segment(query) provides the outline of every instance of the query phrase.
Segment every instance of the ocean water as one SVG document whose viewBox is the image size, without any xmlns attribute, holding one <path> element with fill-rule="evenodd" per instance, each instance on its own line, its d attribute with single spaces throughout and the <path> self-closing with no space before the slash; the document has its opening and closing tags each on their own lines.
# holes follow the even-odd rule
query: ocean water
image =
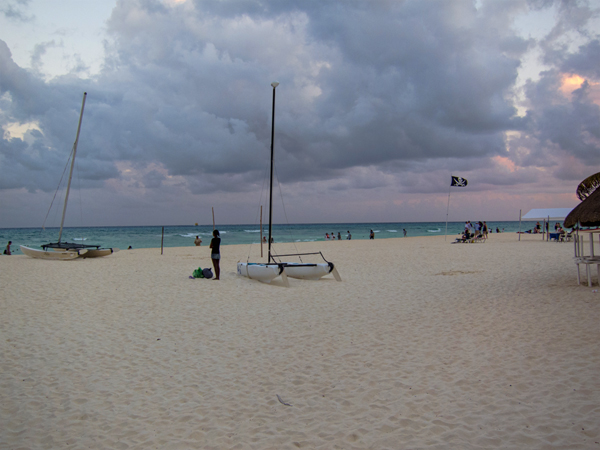
<svg viewBox="0 0 600 450">
<path fill-rule="evenodd" d="M 94 227 L 64 228 L 62 241 L 125 249 L 129 248 L 161 248 L 161 242 L 164 247 L 177 247 L 194 246 L 194 240 L 197 235 L 203 240 L 202 246 L 208 245 L 212 236 L 212 225 L 200 225 L 196 226 L 164 226 L 164 235 L 161 226 L 117 227 Z M 273 225 L 272 230 L 274 242 L 300 242 L 325 241 L 325 233 L 339 233 L 345 240 L 349 230 L 353 239 L 369 239 L 370 229 L 374 231 L 376 239 L 403 238 L 403 229 L 407 230 L 407 237 L 444 235 L 446 230 L 446 222 L 408 222 L 406 223 L 346 223 Z M 36 248 L 43 244 L 58 241 L 59 228 L 48 228 L 44 230 L 36 228 L 1 228 L 0 233 L 0 246 L 4 247 L 10 239 L 13 243 L 11 249 L 18 250 L 20 244 Z M 260 243 L 260 225 L 220 225 L 217 228 L 220 232 L 223 245 Z M 487 224 L 495 234 L 497 228 L 506 232 L 515 232 L 519 230 L 519 222 L 491 222 Z M 464 231 L 464 222 L 450 222 L 448 226 L 448 236 L 453 237 Z M 522 231 L 533 227 L 531 223 L 522 222 Z M 263 225 L 263 235 L 267 235 L 268 227 Z"/>
</svg>

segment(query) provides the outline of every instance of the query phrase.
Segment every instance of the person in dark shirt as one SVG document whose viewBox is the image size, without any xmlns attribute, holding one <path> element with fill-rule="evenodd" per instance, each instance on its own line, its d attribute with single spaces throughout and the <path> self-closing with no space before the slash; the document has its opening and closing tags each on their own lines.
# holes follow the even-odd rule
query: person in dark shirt
<svg viewBox="0 0 600 450">
<path fill-rule="evenodd" d="M 220 245 L 221 239 L 218 230 L 213 230 L 213 237 L 209 246 L 211 250 L 211 257 L 213 265 L 215 272 L 215 280 L 220 280 Z"/>
</svg>

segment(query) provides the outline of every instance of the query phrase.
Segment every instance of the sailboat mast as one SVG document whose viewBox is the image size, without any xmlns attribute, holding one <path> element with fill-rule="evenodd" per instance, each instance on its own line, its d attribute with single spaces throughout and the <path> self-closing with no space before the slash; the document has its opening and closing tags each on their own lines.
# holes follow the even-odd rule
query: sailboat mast
<svg viewBox="0 0 600 450">
<path fill-rule="evenodd" d="M 268 240 L 268 262 L 271 262 L 272 257 L 271 253 L 272 233 L 272 200 L 273 182 L 274 160 L 274 136 L 275 114 L 275 94 L 276 88 L 279 84 L 277 81 L 270 83 L 273 88 L 272 111 L 272 122 L 271 145 L 271 153 L 270 176 L 270 189 L 269 196 L 270 194 L 269 205 L 269 217 Z"/>
<path fill-rule="evenodd" d="M 73 147 L 73 151 L 72 160 L 66 193 L 61 222 L 60 230 L 58 240 L 60 244 L 62 235 L 64 222 L 66 213 L 68 200 L 73 172 L 75 159 L 82 120 L 87 93 L 84 91 L 83 97 L 80 115 L 75 141 Z"/>
</svg>

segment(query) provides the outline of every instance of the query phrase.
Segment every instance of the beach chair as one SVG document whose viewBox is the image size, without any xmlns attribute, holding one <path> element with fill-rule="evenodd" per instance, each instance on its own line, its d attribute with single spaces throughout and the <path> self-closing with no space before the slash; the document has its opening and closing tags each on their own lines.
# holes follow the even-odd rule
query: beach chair
<svg viewBox="0 0 600 450">
<path fill-rule="evenodd" d="M 458 243 L 470 243 L 474 242 L 474 237 L 465 238 L 464 236 L 459 237 L 461 238 L 456 238 L 453 244 Z"/>
</svg>

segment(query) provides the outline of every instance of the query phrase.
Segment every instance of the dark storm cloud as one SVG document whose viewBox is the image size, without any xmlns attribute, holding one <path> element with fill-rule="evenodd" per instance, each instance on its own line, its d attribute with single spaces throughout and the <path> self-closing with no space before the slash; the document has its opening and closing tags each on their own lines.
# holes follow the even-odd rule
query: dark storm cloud
<svg viewBox="0 0 600 450">
<path fill-rule="evenodd" d="M 198 1 L 171 7 L 155 0 L 118 1 L 107 24 L 106 54 L 102 71 L 87 81 L 70 74 L 47 81 L 16 65 L 7 46 L 0 41 L 0 106 L 2 123 L 36 123 L 40 131 L 21 138 L 4 138 L 0 144 L 0 161 L 12 174 L 0 182 L 3 189 L 51 190 L 73 143 L 83 90 L 89 92 L 78 156 L 85 186 L 123 177 L 119 164 L 123 162 L 139 174 L 132 183 L 139 187 L 162 189 L 171 177 L 178 177 L 181 189 L 194 193 L 243 191 L 260 185 L 269 157 L 272 90 L 268 83 L 278 79 L 275 146 L 279 179 L 283 182 L 330 181 L 328 189 L 375 189 L 383 185 L 426 192 L 439 185 L 426 179 L 428 172 L 489 168 L 489 159 L 499 155 L 523 165 L 556 165 L 559 152 L 598 164 L 598 109 L 585 85 L 568 100 L 558 97 L 562 71 L 569 70 L 598 79 L 598 40 L 590 38 L 574 52 L 558 43 L 564 32 L 581 29 L 593 12 L 583 3 L 559 9 L 563 17 L 543 43 L 544 60 L 552 69 L 527 87 L 528 113 L 524 118 L 517 115 L 514 91 L 522 56 L 537 43 L 516 33 L 512 24 L 516 16 L 527 11 L 527 1 L 484 2 L 478 10 L 472 1 L 337 2 L 229 1 Z M 487 178 L 489 183 L 524 182 L 524 173 Z M 524 132 L 506 151 L 506 131 Z M 38 46 L 31 58 L 39 62 L 48 43 Z M 407 180 L 406 173 L 416 178 L 408 185 L 392 178 Z M 545 8 L 552 4 L 537 2 L 535 8 Z M 439 190 L 448 188 L 440 181 Z"/>
<path fill-rule="evenodd" d="M 597 39 L 594 40 L 579 47 L 578 51 L 575 53 L 569 53 L 564 59 L 561 64 L 561 71 L 567 73 L 576 73 L 585 77 L 590 77 L 597 80 L 600 79 L 600 64 L 597 62 L 600 61 L 600 41 Z"/>
<path fill-rule="evenodd" d="M 515 153 L 521 156 L 514 160 L 523 166 L 556 166 L 555 174 L 560 179 L 578 179 L 580 173 L 575 170 L 565 170 L 561 161 L 564 156 L 573 157 L 582 164 L 592 166 L 600 164 L 600 96 L 593 88 L 600 80 L 600 42 L 597 36 L 585 31 L 585 25 L 598 14 L 600 10 L 591 8 L 588 2 L 560 2 L 558 8 L 559 14 L 557 22 L 549 34 L 540 42 L 544 63 L 552 68 L 541 73 L 539 81 L 528 81 L 525 91 L 529 104 L 528 115 L 529 119 L 525 135 L 513 143 L 513 148 L 519 146 L 528 150 Z M 563 86 L 565 79 L 574 76 L 585 79 L 580 87 L 571 92 Z M 588 42 L 571 49 L 575 34 L 585 38 Z"/>
</svg>

